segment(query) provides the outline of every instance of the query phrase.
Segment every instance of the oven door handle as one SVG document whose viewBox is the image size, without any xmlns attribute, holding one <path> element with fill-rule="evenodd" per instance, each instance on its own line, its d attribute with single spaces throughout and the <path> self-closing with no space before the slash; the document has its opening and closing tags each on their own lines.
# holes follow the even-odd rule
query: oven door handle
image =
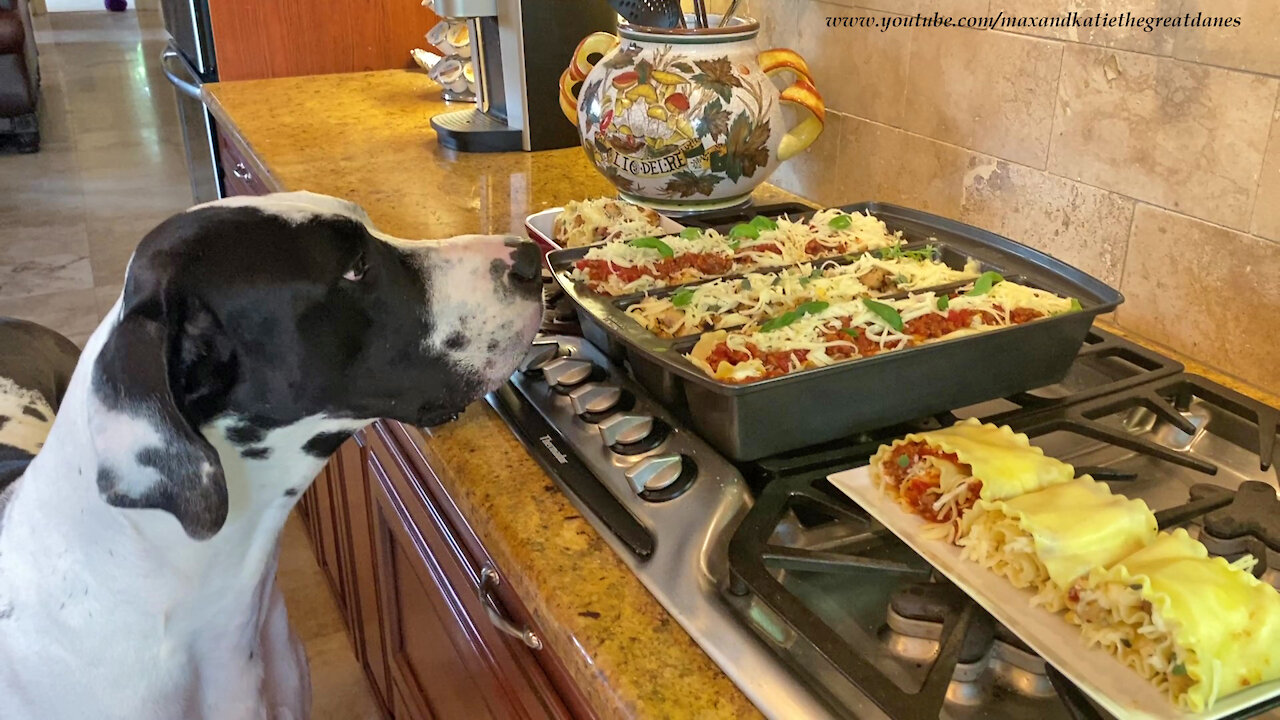
<svg viewBox="0 0 1280 720">
<path fill-rule="evenodd" d="M 167 47 L 160 55 L 160 66 L 164 74 L 177 91 L 193 99 L 203 102 L 200 86 L 187 81 L 180 77 L 171 70 L 169 64 L 171 60 L 182 60 L 181 55 L 175 50 Z"/>
</svg>

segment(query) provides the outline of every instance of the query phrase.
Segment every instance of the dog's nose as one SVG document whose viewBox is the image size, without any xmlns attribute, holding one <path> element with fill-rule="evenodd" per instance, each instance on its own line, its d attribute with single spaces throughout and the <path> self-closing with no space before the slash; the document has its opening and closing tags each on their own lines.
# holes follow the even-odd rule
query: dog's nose
<svg viewBox="0 0 1280 720">
<path fill-rule="evenodd" d="M 541 278 L 541 254 L 536 244 L 530 241 L 512 237 L 505 241 L 506 246 L 514 248 L 512 267 L 510 272 L 517 277 L 526 280 L 535 280 Z"/>
</svg>

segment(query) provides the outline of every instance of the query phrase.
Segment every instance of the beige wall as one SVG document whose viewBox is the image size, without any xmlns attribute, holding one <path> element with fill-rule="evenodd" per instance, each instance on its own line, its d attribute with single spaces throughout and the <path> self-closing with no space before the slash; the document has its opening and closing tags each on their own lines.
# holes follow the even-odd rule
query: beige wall
<svg viewBox="0 0 1280 720">
<path fill-rule="evenodd" d="M 745 0 L 743 13 L 761 19 L 765 45 L 792 47 L 806 56 L 829 110 L 826 132 L 810 151 L 777 172 L 774 182 L 822 204 L 877 200 L 920 208 L 987 228 L 1061 257 L 1121 289 L 1127 298 L 1115 318 L 1121 326 L 1274 391 L 1280 389 L 1280 34 L 1280 3 L 1273 0 L 767 0 Z M 1195 12 L 1242 16 L 1242 26 L 1232 30 L 1043 30 L 891 29 L 887 31 L 825 27 L 825 16 L 928 12 L 974 15 L 1059 13 L 1068 10 L 1156 15 Z"/>
</svg>

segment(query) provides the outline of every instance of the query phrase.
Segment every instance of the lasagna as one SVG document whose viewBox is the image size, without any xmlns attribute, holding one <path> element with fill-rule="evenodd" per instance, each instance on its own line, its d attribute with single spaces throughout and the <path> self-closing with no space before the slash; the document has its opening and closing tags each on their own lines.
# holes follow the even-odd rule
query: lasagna
<svg viewBox="0 0 1280 720">
<path fill-rule="evenodd" d="M 1206 548 L 1181 529 L 1162 534 L 1151 544 L 1107 568 L 1096 568 L 1076 583 L 1068 593 L 1068 619 L 1078 623 L 1088 644 L 1102 647 L 1164 691 L 1180 707 L 1197 713 L 1211 708 L 1219 698 L 1248 687 L 1280 678 L 1280 594 L 1271 586 L 1255 579 L 1249 571 L 1256 561 L 1248 556 L 1232 564 L 1219 557 L 1209 558 Z"/>
<path fill-rule="evenodd" d="M 609 241 L 623 241 L 662 233 L 661 218 L 656 211 L 612 198 L 600 198 L 594 200 L 569 202 L 554 220 L 553 233 L 556 241 L 562 247 L 579 247 Z"/>
<path fill-rule="evenodd" d="M 1034 592 L 1032 603 L 1055 613 L 1065 608 L 1065 594 L 1075 581 L 1096 567 L 1107 567 L 1156 540 L 1157 521 L 1145 502 L 1113 494 L 1107 485 L 1085 476 L 1004 500 L 979 500 L 963 518 L 958 540 L 963 556 L 1008 579 L 1016 588 L 1029 588 Z"/>
<path fill-rule="evenodd" d="M 574 264 L 571 276 L 594 292 L 614 296 L 635 293 L 770 267 L 779 267 L 872 250 L 900 246 L 903 241 L 900 233 L 890 233 L 884 223 L 870 215 L 829 209 L 820 211 L 807 221 L 792 221 L 785 217 L 774 220 L 762 216 L 736 226 L 726 233 L 689 228 L 677 235 L 616 240 L 592 248 Z"/>
<path fill-rule="evenodd" d="M 1046 456 L 1040 448 L 1031 445 L 1026 435 L 1013 432 L 1008 426 L 998 427 L 971 418 L 947 428 L 909 435 L 879 449 L 870 461 L 870 475 L 876 486 L 908 512 L 921 517 L 927 522 L 924 535 L 955 543 L 967 515 L 978 502 L 1004 500 L 1073 480 L 1074 470 L 1070 465 Z"/>
<path fill-rule="evenodd" d="M 736 327 L 781 315 L 811 301 L 843 302 L 862 297 L 877 297 L 901 291 L 944 285 L 978 277 L 977 262 L 971 261 L 960 271 L 933 259 L 931 248 L 888 257 L 865 253 L 852 263 L 802 264 L 776 272 L 750 273 L 740 278 L 722 279 L 662 296 L 648 296 L 627 308 L 626 313 L 649 331 L 666 338 L 688 336 L 712 330 Z"/>
<path fill-rule="evenodd" d="M 705 333 L 685 357 L 709 375 L 720 381 L 737 384 L 762 380 L 909 347 L 1019 324 L 1080 309 L 1078 301 L 1001 279 L 999 275 L 987 271 L 974 282 L 949 293 L 924 292 L 899 299 L 874 300 L 866 297 L 844 302 L 809 301 L 767 321 L 731 331 L 719 330 Z"/>
</svg>

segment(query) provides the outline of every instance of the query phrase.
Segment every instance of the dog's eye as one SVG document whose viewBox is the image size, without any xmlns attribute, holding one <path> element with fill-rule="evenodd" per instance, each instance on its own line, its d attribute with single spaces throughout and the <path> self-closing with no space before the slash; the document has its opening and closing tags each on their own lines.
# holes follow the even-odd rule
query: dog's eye
<svg viewBox="0 0 1280 720">
<path fill-rule="evenodd" d="M 354 282 L 362 279 L 367 271 L 368 267 L 364 256 L 362 253 L 350 268 L 343 274 L 343 279 Z"/>
</svg>

